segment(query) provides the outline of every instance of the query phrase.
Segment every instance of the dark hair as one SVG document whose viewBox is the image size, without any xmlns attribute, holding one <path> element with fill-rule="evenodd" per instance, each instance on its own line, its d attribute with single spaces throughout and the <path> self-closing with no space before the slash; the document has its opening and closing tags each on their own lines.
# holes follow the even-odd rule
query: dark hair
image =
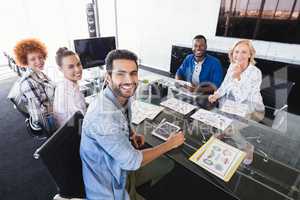
<svg viewBox="0 0 300 200">
<path fill-rule="evenodd" d="M 57 50 L 56 55 L 56 57 L 55 57 L 57 65 L 61 67 L 62 65 L 62 59 L 65 57 L 72 55 L 76 55 L 77 54 L 72 51 L 67 49 L 69 48 L 65 47 L 61 47 Z"/>
<path fill-rule="evenodd" d="M 113 62 L 114 60 L 123 59 L 134 61 L 138 68 L 138 63 L 137 63 L 138 58 L 136 54 L 128 50 L 122 49 L 118 49 L 110 51 L 106 57 L 105 62 L 106 66 L 106 70 L 110 75 L 113 69 Z"/>
<path fill-rule="evenodd" d="M 192 39 L 194 40 L 198 39 L 202 39 L 206 42 L 204 43 L 207 43 L 207 41 L 205 37 L 206 36 L 201 35 L 197 35 Z"/>
</svg>

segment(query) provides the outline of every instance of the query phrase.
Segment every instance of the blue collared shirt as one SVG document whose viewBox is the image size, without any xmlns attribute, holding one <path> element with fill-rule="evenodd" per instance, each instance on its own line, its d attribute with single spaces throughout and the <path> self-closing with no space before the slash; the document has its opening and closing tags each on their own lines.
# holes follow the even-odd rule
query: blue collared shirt
<svg viewBox="0 0 300 200">
<path fill-rule="evenodd" d="M 220 61 L 216 58 L 207 54 L 205 57 L 199 77 L 199 83 L 210 83 L 217 87 L 217 88 L 221 85 L 223 78 L 223 72 Z M 191 83 L 192 83 L 192 78 L 195 67 L 196 60 L 195 59 L 194 54 L 191 54 L 186 57 L 181 65 L 178 69 L 176 73 L 178 76 Z"/>
<path fill-rule="evenodd" d="M 128 121 L 125 112 L 126 106 L 122 107 L 118 102 L 116 97 L 113 93 L 110 88 L 107 87 L 90 105 L 84 119 L 81 138 L 80 153 L 82 162 L 84 185 L 85 183 L 86 197 L 89 200 L 108 200 L 112 199 L 117 200 L 129 200 L 129 196 L 125 188 L 127 175 L 128 171 L 132 171 L 140 168 L 143 157 L 142 152 L 134 148 L 129 140 L 129 131 Z M 131 112 L 130 106 L 128 106 L 129 116 Z M 130 101 L 126 105 L 130 105 Z"/>
</svg>

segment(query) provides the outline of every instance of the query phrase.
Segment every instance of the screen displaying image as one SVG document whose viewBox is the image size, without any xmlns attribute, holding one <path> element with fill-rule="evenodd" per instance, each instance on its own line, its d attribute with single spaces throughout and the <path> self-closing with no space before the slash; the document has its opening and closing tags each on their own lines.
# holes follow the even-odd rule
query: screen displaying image
<svg viewBox="0 0 300 200">
<path fill-rule="evenodd" d="M 79 56 L 81 61 L 84 68 L 88 68 L 98 66 L 104 65 L 105 63 L 105 59 L 108 53 L 112 50 L 116 49 L 115 38 L 116 37 L 102 37 L 98 38 L 94 38 L 82 39 L 74 40 L 74 45 L 76 53 L 78 53 Z"/>
<path fill-rule="evenodd" d="M 300 44 L 300 0 L 221 0 L 221 3 L 218 21 L 216 35 L 220 36 L 242 38 L 288 43 Z"/>
</svg>

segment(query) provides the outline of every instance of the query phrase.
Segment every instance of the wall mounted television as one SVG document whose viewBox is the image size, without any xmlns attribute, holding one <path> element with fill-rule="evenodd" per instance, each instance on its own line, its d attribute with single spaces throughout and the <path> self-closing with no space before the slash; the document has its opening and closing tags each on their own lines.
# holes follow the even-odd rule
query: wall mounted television
<svg viewBox="0 0 300 200">
<path fill-rule="evenodd" d="M 251 39 L 287 43 L 300 44 L 300 0 L 221 0 L 218 22 L 216 30 L 216 35 L 219 36 Z"/>
</svg>

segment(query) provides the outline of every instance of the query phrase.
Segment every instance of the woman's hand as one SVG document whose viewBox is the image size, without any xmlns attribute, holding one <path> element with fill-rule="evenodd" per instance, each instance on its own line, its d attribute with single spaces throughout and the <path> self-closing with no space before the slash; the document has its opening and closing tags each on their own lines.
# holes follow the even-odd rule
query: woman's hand
<svg viewBox="0 0 300 200">
<path fill-rule="evenodd" d="M 233 78 L 239 80 L 241 79 L 240 76 L 244 69 L 243 68 L 240 64 L 235 64 L 233 71 Z"/>
<path fill-rule="evenodd" d="M 210 103 L 214 103 L 215 102 L 219 99 L 219 96 L 217 92 L 216 91 L 213 95 L 209 95 L 208 100 Z"/>
</svg>

